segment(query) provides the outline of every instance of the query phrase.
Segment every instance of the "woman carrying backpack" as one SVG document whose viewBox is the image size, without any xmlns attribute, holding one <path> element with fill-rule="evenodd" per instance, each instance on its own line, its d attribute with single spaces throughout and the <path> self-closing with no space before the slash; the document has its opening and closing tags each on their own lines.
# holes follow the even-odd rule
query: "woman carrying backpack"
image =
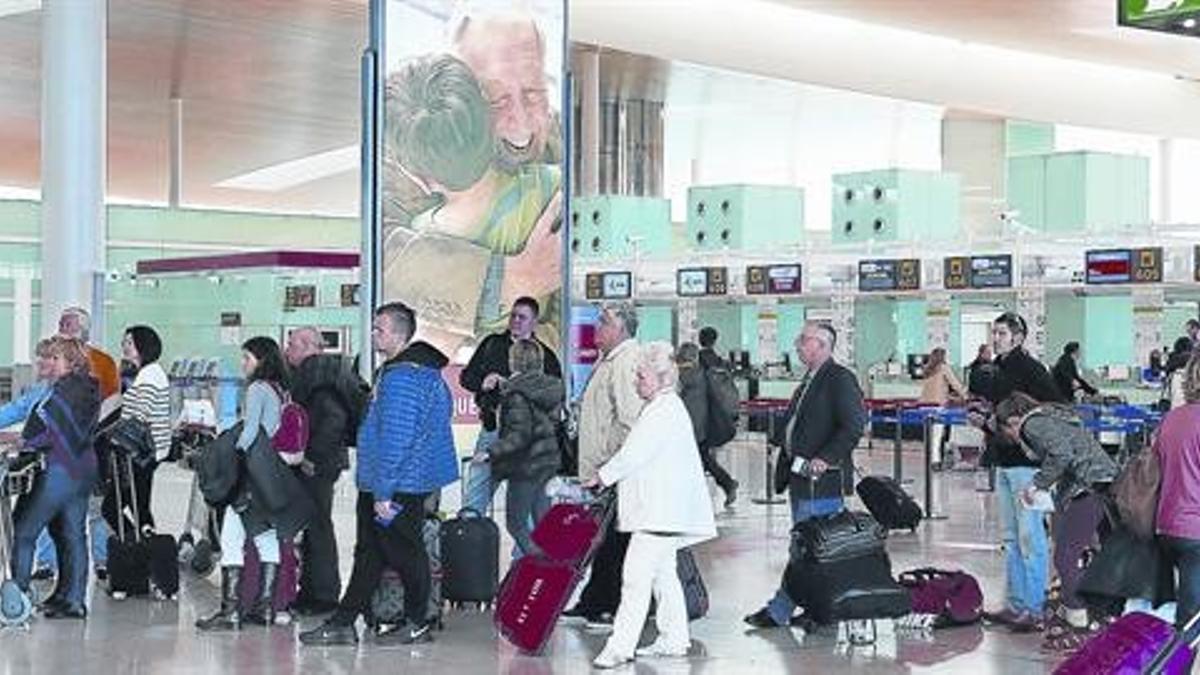
<svg viewBox="0 0 1200 675">
<path fill-rule="evenodd" d="M 300 505 L 292 503 L 282 509 L 269 511 L 260 496 L 263 489 L 278 489 L 294 500 L 305 495 L 294 475 L 285 468 L 277 474 L 287 485 L 262 486 L 262 479 L 251 466 L 250 453 L 260 449 L 259 444 L 264 443 L 267 452 L 275 452 L 271 443 L 260 440 L 260 434 L 272 440 L 280 430 L 284 402 L 281 392 L 286 390 L 286 369 L 279 346 L 273 338 L 253 337 L 242 345 L 242 370 L 247 382 L 240 432 L 235 443 L 239 464 L 239 479 L 224 514 L 221 531 L 221 606 L 217 613 L 195 623 L 200 630 L 239 630 L 242 621 L 269 626 L 275 622 L 275 597 L 280 576 L 281 540 L 290 541 L 302 526 L 299 521 Z M 260 561 L 260 591 L 244 617 L 239 609 L 239 587 L 245 562 L 244 550 L 247 537 L 251 537 Z M 282 522 L 277 516 L 287 512 L 289 522 Z"/>
</svg>

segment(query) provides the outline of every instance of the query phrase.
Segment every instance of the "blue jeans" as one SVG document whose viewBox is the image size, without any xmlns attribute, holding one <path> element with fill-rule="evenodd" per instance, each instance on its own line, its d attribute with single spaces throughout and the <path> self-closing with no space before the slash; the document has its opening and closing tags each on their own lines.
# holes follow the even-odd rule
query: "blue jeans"
<svg viewBox="0 0 1200 675">
<path fill-rule="evenodd" d="M 97 568 L 102 568 L 106 566 L 107 556 L 107 544 L 110 533 L 107 524 L 96 503 L 97 508 L 92 508 L 92 503 L 98 501 L 93 498 L 89 500 L 89 509 L 87 521 L 91 551 L 92 564 Z M 35 563 L 38 568 L 57 569 L 56 544 L 50 536 L 47 528 L 39 534 L 36 545 Z"/>
<path fill-rule="evenodd" d="M 550 504 L 545 495 L 545 480 L 509 479 L 506 497 L 506 529 L 514 540 L 512 555 L 514 561 L 536 549 L 531 539 L 531 533 L 534 525 L 549 508 Z"/>
<path fill-rule="evenodd" d="M 1025 508 L 1020 497 L 1021 492 L 1030 485 L 1037 469 L 1030 467 L 1001 467 L 997 473 L 997 499 L 999 503 L 1001 519 L 1004 528 L 1003 539 L 1006 555 L 1007 607 L 1017 612 L 1028 612 L 1040 617 L 1044 609 L 1048 572 L 1048 540 L 1043 513 Z"/>
<path fill-rule="evenodd" d="M 52 464 L 36 480 L 33 491 L 18 500 L 14 513 L 14 543 L 11 567 L 13 578 L 22 590 L 29 590 L 37 537 L 48 525 L 55 539 L 64 545 L 60 555 L 62 563 L 59 586 L 66 589 L 64 599 L 73 606 L 83 606 L 88 572 L 88 555 L 86 541 L 86 524 L 89 496 L 95 481 L 94 475 L 79 479 L 72 478 L 63 467 Z"/>
<path fill-rule="evenodd" d="M 478 463 L 471 462 L 469 466 L 463 501 L 463 507 L 472 509 L 481 515 L 487 515 L 497 487 L 492 480 L 490 463 L 486 462 Z M 489 454 L 492 446 L 498 438 L 498 431 L 481 430 L 476 442 L 475 453 Z"/>
<path fill-rule="evenodd" d="M 802 499 L 796 490 L 789 489 L 789 497 L 792 513 L 792 521 L 793 525 L 813 518 L 840 512 L 844 507 L 843 497 L 838 497 L 815 499 Z M 768 601 L 766 608 L 774 622 L 781 627 L 789 624 L 796 607 L 795 603 L 781 585 L 773 597 Z"/>
</svg>

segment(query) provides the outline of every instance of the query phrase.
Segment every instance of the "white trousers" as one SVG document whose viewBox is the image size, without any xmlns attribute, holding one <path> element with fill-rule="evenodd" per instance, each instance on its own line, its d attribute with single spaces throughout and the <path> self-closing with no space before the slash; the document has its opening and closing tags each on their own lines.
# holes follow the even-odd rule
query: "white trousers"
<svg viewBox="0 0 1200 675">
<path fill-rule="evenodd" d="M 239 567 L 244 566 L 244 550 L 246 534 L 241 518 L 231 507 L 227 507 L 222 521 L 221 536 L 221 566 L 226 567 L 230 566 Z M 259 555 L 260 562 L 267 563 L 279 563 L 281 559 L 279 542 L 275 529 L 270 529 L 254 537 L 254 543 Z"/>
<path fill-rule="evenodd" d="M 632 657 L 637 646 L 649 609 L 652 592 L 657 602 L 656 623 L 659 633 L 657 644 L 673 649 L 686 650 L 690 645 L 690 639 L 684 593 L 677 571 L 677 550 L 685 545 L 683 537 L 636 532 L 632 534 L 623 567 L 621 601 L 614 619 L 614 631 L 604 648 L 622 657 Z"/>
</svg>

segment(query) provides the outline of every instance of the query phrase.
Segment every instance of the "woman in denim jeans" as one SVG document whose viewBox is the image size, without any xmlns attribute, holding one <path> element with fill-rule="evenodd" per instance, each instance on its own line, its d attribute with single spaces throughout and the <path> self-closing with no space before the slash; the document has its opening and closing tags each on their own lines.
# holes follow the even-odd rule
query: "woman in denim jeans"
<svg viewBox="0 0 1200 675">
<path fill-rule="evenodd" d="M 1032 484 L 1040 462 L 1026 455 L 1019 446 L 991 429 L 984 429 L 988 437 L 984 463 L 998 468 L 996 494 L 1004 531 L 1007 589 L 1006 605 L 998 611 L 984 613 L 987 621 L 1008 625 L 1016 632 L 1032 632 L 1040 629 L 1043 620 L 1048 572 L 1048 539 L 1042 513 L 1025 508 L 1020 495 Z M 993 321 L 992 334 L 996 370 L 989 391 L 990 402 L 997 404 L 1016 392 L 1023 392 L 1039 402 L 1062 402 L 1062 398 L 1047 369 L 1022 347 L 1028 331 L 1024 319 L 1012 312 L 1006 312 Z M 983 420 L 973 414 L 972 422 L 983 427 Z"/>
<path fill-rule="evenodd" d="M 1161 467 L 1161 487 L 1156 522 L 1156 531 L 1164 548 L 1170 556 L 1178 572 L 1176 624 L 1181 629 L 1200 609 L 1200 355 L 1194 354 L 1181 371 L 1185 404 L 1170 411 L 1160 425 L 1153 448 L 1158 455 Z"/>
<path fill-rule="evenodd" d="M 1051 651 L 1074 651 L 1097 629 L 1090 625 L 1086 603 L 1077 593 L 1083 574 L 1080 562 L 1086 550 L 1097 543 L 1097 531 L 1104 513 L 1103 494 L 1118 472 L 1118 467 L 1071 407 L 1058 404 L 1040 404 L 1019 391 L 996 407 L 997 426 L 1008 438 L 1019 443 L 1028 456 L 1042 462 L 1032 479 L 1032 485 L 1020 494 L 1024 507 L 1032 507 L 1038 494 L 1054 490 L 1053 528 L 1054 544 L 1054 566 L 1062 585 L 1061 602 L 1048 615 L 1044 649 Z"/>
</svg>

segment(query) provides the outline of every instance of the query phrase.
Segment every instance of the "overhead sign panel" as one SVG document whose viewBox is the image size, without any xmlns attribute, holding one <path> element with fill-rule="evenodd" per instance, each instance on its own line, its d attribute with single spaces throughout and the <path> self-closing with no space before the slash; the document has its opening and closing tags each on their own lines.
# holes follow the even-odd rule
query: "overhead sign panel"
<svg viewBox="0 0 1200 675">
<path fill-rule="evenodd" d="M 1086 284 L 1097 284 L 1160 283 L 1163 278 L 1163 252 L 1161 246 L 1135 249 L 1111 249 L 1087 251 L 1085 255 L 1085 264 Z"/>
<path fill-rule="evenodd" d="M 746 293 L 752 295 L 777 294 L 798 294 L 802 292 L 802 266 L 798 263 L 792 264 L 777 264 L 761 266 L 748 266 L 746 273 Z"/>
<path fill-rule="evenodd" d="M 623 300 L 632 298 L 632 273 L 627 271 L 588 273 L 585 278 L 585 295 L 588 300 Z"/>
<path fill-rule="evenodd" d="M 920 273 L 921 261 L 917 259 L 879 259 L 859 261 L 859 290 L 864 292 L 879 291 L 904 291 L 920 289 Z"/>
<path fill-rule="evenodd" d="M 698 297 L 714 295 L 724 295 L 728 293 L 727 269 L 723 267 L 706 267 L 702 268 L 689 268 L 677 270 L 677 294 L 682 297 Z"/>
</svg>

